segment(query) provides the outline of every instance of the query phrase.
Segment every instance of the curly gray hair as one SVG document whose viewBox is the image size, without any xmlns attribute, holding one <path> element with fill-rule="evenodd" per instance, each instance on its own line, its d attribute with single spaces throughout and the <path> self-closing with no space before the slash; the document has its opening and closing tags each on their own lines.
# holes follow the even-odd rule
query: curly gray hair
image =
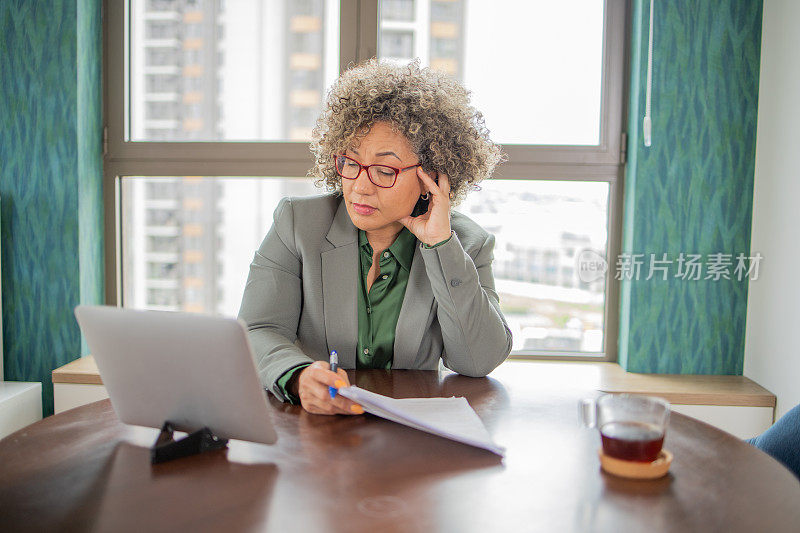
<svg viewBox="0 0 800 533">
<path fill-rule="evenodd" d="M 373 58 L 344 72 L 329 90 L 322 112 L 313 131 L 310 147 L 316 163 L 307 173 L 330 191 L 341 191 L 341 182 L 333 167 L 333 155 L 357 146 L 375 122 L 386 121 L 393 129 L 406 137 L 417 155 L 424 171 L 442 171 L 449 176 L 453 206 L 457 204 L 482 180 L 490 177 L 496 165 L 507 158 L 500 146 L 491 141 L 482 113 L 469 104 L 469 92 L 457 81 L 430 68 L 421 68 L 418 59 L 403 66 Z"/>
</svg>

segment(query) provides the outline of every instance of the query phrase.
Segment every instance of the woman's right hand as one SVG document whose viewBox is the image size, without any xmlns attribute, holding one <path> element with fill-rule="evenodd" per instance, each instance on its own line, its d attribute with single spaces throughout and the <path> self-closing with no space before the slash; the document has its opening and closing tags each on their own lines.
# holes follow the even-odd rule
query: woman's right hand
<svg viewBox="0 0 800 533">
<path fill-rule="evenodd" d="M 335 373 L 331 371 L 329 363 L 324 361 L 316 361 L 302 370 L 296 381 L 297 390 L 292 392 L 297 394 L 304 409 L 313 414 L 325 414 L 330 415 L 337 414 L 356 415 L 363 414 L 364 410 L 361 406 L 338 394 L 334 398 L 330 398 L 329 387 L 337 388 L 350 386 L 349 379 L 346 372 L 341 368 Z"/>
</svg>

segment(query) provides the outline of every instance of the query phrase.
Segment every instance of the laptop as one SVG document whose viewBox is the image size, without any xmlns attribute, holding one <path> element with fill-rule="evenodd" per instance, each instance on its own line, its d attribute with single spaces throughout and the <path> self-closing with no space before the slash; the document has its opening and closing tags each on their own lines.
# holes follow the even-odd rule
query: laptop
<svg viewBox="0 0 800 533">
<path fill-rule="evenodd" d="M 189 433 L 207 426 L 217 437 L 273 444 L 277 438 L 271 419 L 266 393 L 259 381 L 244 323 L 232 318 L 176 312 L 144 311 L 105 306 L 80 306 L 75 308 L 75 315 L 93 356 L 118 418 L 127 424 L 161 428 L 166 420 L 177 430 Z"/>
</svg>

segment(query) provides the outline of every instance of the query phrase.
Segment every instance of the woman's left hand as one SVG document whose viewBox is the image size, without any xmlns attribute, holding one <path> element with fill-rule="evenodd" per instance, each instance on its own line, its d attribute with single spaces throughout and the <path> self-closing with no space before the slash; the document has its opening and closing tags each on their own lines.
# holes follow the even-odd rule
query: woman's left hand
<svg viewBox="0 0 800 533">
<path fill-rule="evenodd" d="M 450 187 L 448 175 L 438 172 L 438 184 L 421 167 L 417 167 L 417 174 L 420 179 L 427 187 L 430 198 L 429 208 L 427 212 L 417 217 L 405 216 L 398 221 L 415 235 L 419 241 L 431 246 L 446 240 L 451 237 L 450 214 Z"/>
</svg>

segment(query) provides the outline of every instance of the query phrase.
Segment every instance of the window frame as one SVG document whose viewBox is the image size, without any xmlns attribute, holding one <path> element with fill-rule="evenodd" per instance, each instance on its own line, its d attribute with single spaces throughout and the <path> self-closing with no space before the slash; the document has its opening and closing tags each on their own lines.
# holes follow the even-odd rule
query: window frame
<svg viewBox="0 0 800 533">
<path fill-rule="evenodd" d="M 304 176 L 313 163 L 308 142 L 182 142 L 130 141 L 124 126 L 129 88 L 125 85 L 129 36 L 126 14 L 130 1 L 103 0 L 103 24 L 104 56 L 103 60 L 104 158 L 104 193 L 106 304 L 122 306 L 121 207 L 121 180 L 123 176 Z M 626 109 L 627 85 L 625 81 L 630 6 L 628 0 L 604 0 L 604 32 L 601 101 L 601 131 L 598 145 L 588 146 L 507 144 L 502 147 L 509 157 L 492 175 L 497 179 L 599 181 L 609 183 L 607 226 L 607 256 L 609 267 L 606 273 L 602 352 L 588 353 L 526 350 L 513 352 L 512 358 L 579 361 L 616 361 L 619 317 L 619 284 L 614 275 L 615 258 L 620 253 L 624 167 L 626 155 Z M 378 53 L 379 0 L 340 0 L 340 53 L 339 72 Z"/>
</svg>

